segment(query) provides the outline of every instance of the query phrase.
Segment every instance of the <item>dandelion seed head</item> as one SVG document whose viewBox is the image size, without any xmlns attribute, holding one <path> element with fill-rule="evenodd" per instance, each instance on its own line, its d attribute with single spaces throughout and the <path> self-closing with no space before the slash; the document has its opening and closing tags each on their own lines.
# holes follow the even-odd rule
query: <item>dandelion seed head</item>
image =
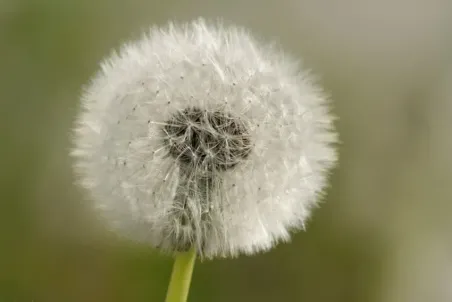
<svg viewBox="0 0 452 302">
<path fill-rule="evenodd" d="M 302 228 L 326 184 L 328 172 L 337 159 L 333 145 L 336 141 L 332 118 L 328 109 L 328 100 L 309 74 L 292 58 L 273 46 L 258 42 L 244 28 L 199 20 L 179 25 L 172 23 L 160 28 L 154 27 L 140 39 L 126 44 L 102 63 L 101 69 L 86 88 L 82 97 L 82 108 L 74 128 L 74 147 L 72 153 L 79 182 L 89 193 L 95 207 L 111 228 L 124 236 L 170 252 L 181 251 L 194 247 L 202 257 L 233 256 L 243 253 L 250 254 L 269 249 L 277 242 L 288 240 L 290 231 Z"/>
</svg>

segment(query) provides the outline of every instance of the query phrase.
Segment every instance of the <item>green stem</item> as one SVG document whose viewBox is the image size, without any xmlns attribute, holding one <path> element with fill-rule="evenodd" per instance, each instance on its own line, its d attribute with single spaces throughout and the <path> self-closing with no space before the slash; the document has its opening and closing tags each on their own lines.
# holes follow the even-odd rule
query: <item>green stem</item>
<svg viewBox="0 0 452 302">
<path fill-rule="evenodd" d="M 176 256 L 170 281 L 167 293 L 166 302 L 183 302 L 187 301 L 193 269 L 196 257 L 196 252 L 194 248 L 193 248 L 188 251 L 179 253 Z"/>
</svg>

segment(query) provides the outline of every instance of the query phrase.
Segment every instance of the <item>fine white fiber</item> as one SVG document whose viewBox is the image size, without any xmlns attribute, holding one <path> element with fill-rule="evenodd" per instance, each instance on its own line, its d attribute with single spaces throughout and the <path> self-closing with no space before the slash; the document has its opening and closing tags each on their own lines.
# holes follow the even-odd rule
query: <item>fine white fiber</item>
<svg viewBox="0 0 452 302">
<path fill-rule="evenodd" d="M 235 256 L 242 253 L 251 254 L 271 248 L 276 242 L 289 240 L 289 231 L 304 228 L 304 224 L 327 182 L 328 173 L 336 161 L 335 143 L 337 139 L 327 97 L 297 61 L 273 45 L 260 43 L 246 29 L 198 19 L 184 24 L 170 23 L 162 27 L 153 27 L 141 39 L 126 44 L 103 61 L 101 69 L 86 88 L 82 97 L 82 108 L 75 123 L 72 155 L 79 183 L 89 192 L 92 203 L 111 229 L 126 237 L 169 252 L 184 251 L 193 246 L 202 258 Z"/>
</svg>

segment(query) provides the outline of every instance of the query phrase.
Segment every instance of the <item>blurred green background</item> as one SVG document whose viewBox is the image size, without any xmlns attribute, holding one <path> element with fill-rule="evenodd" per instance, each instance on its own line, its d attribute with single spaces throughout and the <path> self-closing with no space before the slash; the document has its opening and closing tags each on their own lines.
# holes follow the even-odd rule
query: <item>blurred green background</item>
<svg viewBox="0 0 452 302">
<path fill-rule="evenodd" d="M 280 245 L 267 253 L 254 256 L 202 262 L 196 265 L 189 301 L 270 301 L 361 302 L 365 301 L 400 302 L 452 302 L 452 134 L 452 2 L 437 0 L 324 1 L 312 0 L 247 0 L 137 1 L 0 0 L 0 302 L 76 302 L 163 301 L 173 260 L 147 248 L 118 240 L 85 208 L 82 193 L 74 186 L 68 154 L 70 129 L 77 109 L 81 88 L 95 71 L 101 58 L 123 42 L 138 37 L 149 25 L 165 23 L 168 19 L 184 21 L 200 16 L 211 18 L 219 17 L 250 28 L 263 39 L 277 41 L 288 51 L 299 57 L 320 76 L 320 81 L 334 100 L 334 113 L 340 117 L 337 126 L 341 136 L 340 165 L 331 176 L 331 187 L 320 208 L 316 209 L 306 232 L 294 234 L 292 243 Z"/>
</svg>

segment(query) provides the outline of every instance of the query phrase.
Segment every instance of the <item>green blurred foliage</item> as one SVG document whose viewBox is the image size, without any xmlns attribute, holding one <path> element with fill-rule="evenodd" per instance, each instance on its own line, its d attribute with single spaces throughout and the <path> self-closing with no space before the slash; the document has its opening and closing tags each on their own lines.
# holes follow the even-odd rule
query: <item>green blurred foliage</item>
<svg viewBox="0 0 452 302">
<path fill-rule="evenodd" d="M 340 118 L 337 124 L 341 136 L 340 165 L 331 176 L 331 186 L 323 203 L 315 212 L 306 232 L 294 234 L 292 243 L 280 245 L 268 253 L 247 257 L 209 261 L 196 264 L 190 301 L 314 301 L 318 302 L 407 301 L 449 301 L 431 298 L 440 292 L 422 283 L 423 268 L 407 270 L 429 255 L 422 242 L 444 241 L 448 236 L 452 193 L 448 185 L 452 172 L 452 167 L 448 155 L 452 145 L 449 137 L 450 92 L 450 28 L 452 15 L 448 3 L 420 1 L 417 8 L 404 9 L 407 1 L 384 2 L 368 9 L 354 0 L 347 0 L 340 6 L 309 1 L 201 1 L 78 1 L 34 0 L 27 1 L 1 0 L 0 12 L 0 302 L 163 301 L 173 260 L 148 248 L 119 240 L 87 209 L 84 197 L 74 185 L 68 155 L 71 125 L 76 112 L 81 88 L 95 71 L 101 58 L 124 41 L 136 37 L 149 25 L 162 23 L 169 19 L 184 20 L 199 16 L 218 17 L 247 26 L 266 39 L 275 39 L 291 52 L 304 58 L 305 64 L 320 73 L 322 82 L 335 101 L 334 111 Z M 417 276 L 411 281 L 410 272 Z"/>
</svg>

